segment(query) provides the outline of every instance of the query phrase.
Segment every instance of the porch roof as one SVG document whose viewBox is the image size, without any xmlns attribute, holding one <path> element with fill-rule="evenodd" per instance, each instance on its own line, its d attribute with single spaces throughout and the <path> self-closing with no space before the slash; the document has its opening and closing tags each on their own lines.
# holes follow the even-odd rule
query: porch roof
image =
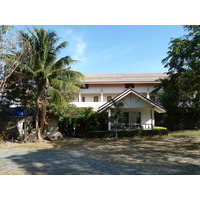
<svg viewBox="0 0 200 200">
<path fill-rule="evenodd" d="M 130 88 L 126 90 L 121 93 L 112 99 L 117 102 L 119 101 L 128 95 L 132 93 L 133 94 L 134 94 L 138 97 L 142 99 L 149 104 L 154 107 L 155 111 L 159 113 L 164 113 L 167 111 L 164 108 L 157 104 L 152 101 L 144 96 L 137 92 L 131 88 Z M 112 101 L 110 101 L 106 103 L 99 107 L 99 108 L 98 112 L 102 112 L 104 111 L 111 106 L 112 106 Z"/>
</svg>

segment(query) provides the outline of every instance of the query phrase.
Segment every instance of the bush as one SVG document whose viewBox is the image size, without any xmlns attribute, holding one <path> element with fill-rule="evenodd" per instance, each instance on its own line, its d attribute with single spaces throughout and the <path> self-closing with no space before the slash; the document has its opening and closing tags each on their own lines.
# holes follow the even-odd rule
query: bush
<svg viewBox="0 0 200 200">
<path fill-rule="evenodd" d="M 161 136 L 169 134 L 167 129 L 162 129 L 146 130 L 142 130 L 136 129 L 138 130 L 126 130 L 120 131 L 122 130 L 117 131 L 118 135 L 118 138 L 128 137 L 143 136 L 148 136 L 150 137 L 158 135 Z M 87 138 L 114 138 L 115 136 L 115 131 L 89 131 L 87 135 Z"/>
</svg>

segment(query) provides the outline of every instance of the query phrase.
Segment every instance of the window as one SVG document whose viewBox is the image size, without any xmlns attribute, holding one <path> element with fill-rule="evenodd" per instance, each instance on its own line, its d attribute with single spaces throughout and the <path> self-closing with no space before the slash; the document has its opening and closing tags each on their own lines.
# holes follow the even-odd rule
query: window
<svg viewBox="0 0 200 200">
<path fill-rule="evenodd" d="M 81 89 L 88 89 L 89 88 L 89 84 L 84 84 L 84 86 L 81 86 Z"/>
<path fill-rule="evenodd" d="M 132 83 L 126 83 L 125 86 L 125 88 L 134 88 L 134 84 Z"/>
<path fill-rule="evenodd" d="M 94 96 L 94 102 L 98 102 L 98 96 Z"/>
<path fill-rule="evenodd" d="M 111 96 L 107 96 L 107 101 L 109 101 L 113 98 Z"/>
<path fill-rule="evenodd" d="M 85 102 L 85 97 L 82 97 L 82 102 Z"/>
</svg>

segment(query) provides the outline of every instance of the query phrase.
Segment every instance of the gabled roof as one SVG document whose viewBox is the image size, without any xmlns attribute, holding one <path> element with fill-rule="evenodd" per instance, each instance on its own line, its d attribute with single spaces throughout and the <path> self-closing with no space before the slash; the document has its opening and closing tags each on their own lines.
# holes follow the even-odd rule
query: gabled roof
<svg viewBox="0 0 200 200">
<path fill-rule="evenodd" d="M 112 99 L 117 102 L 118 101 L 122 99 L 128 95 L 132 93 L 134 94 L 145 101 L 146 102 L 153 106 L 154 108 L 155 106 L 155 110 L 160 113 L 164 113 L 166 112 L 164 108 L 157 104 L 152 101 L 144 96 L 137 92 L 131 88 L 130 88 L 126 90 L 121 93 Z M 111 106 L 112 106 L 112 101 L 110 101 L 106 103 L 99 107 L 98 113 L 99 112 L 100 112 L 104 111 Z"/>
<path fill-rule="evenodd" d="M 163 79 L 169 76 L 165 73 L 113 73 L 111 74 L 84 74 L 85 77 L 84 82 L 86 84 L 111 84 L 130 83 L 159 83 L 160 81 L 160 79 Z"/>
</svg>

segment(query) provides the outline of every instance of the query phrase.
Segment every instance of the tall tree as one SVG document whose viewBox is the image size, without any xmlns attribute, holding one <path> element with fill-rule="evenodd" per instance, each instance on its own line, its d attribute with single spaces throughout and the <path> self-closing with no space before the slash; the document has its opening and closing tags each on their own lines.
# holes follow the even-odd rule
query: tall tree
<svg viewBox="0 0 200 200">
<path fill-rule="evenodd" d="M 161 87 L 164 88 L 165 93 L 160 98 L 161 102 L 169 112 L 167 113 L 171 119 L 178 114 L 182 117 L 183 124 L 186 124 L 190 117 L 190 124 L 192 124 L 193 128 L 200 125 L 200 115 L 197 113 L 200 113 L 200 58 L 200 25 L 192 25 L 183 27 L 189 33 L 181 37 L 177 38 L 171 40 L 167 57 L 162 61 L 165 68 L 168 68 L 168 72 L 169 76 L 167 79 L 161 81 L 161 83 L 156 90 L 160 89 Z"/>
<path fill-rule="evenodd" d="M 3 100 L 0 102 L 5 104 L 3 105 L 19 105 L 25 109 L 23 109 L 24 113 L 24 122 L 23 126 L 24 132 L 24 141 L 26 141 L 28 136 L 27 128 L 28 130 L 28 127 L 30 131 L 31 122 L 30 124 L 31 121 L 28 115 L 28 113 L 33 113 L 34 111 L 34 107 L 35 87 L 34 82 L 27 76 L 23 73 L 18 71 L 14 71 L 10 77 L 8 79 L 9 85 L 9 89 L 5 91 L 7 92 Z"/>
<path fill-rule="evenodd" d="M 4 92 L 6 86 L 9 87 L 8 83 L 8 79 L 12 74 L 19 66 L 23 61 L 28 50 L 29 49 L 27 44 L 25 41 L 22 45 L 19 32 L 14 26 L 3 25 L 1 26 L 0 27 L 0 92 Z"/>
<path fill-rule="evenodd" d="M 82 85 L 81 81 L 82 77 L 81 73 L 74 71 L 70 69 L 69 65 L 74 63 L 76 61 L 67 56 L 58 59 L 58 54 L 61 50 L 67 46 L 67 42 L 63 42 L 57 45 L 59 39 L 55 32 L 51 31 L 47 31 L 43 28 L 39 29 L 35 28 L 27 33 L 21 32 L 22 41 L 29 44 L 30 50 L 28 54 L 28 58 L 21 68 L 21 70 L 26 71 L 26 75 L 35 82 L 36 90 L 36 114 L 35 118 L 36 124 L 36 133 L 39 140 L 42 140 L 42 135 L 44 132 L 46 120 L 46 110 L 47 102 L 52 101 L 54 105 L 65 106 L 69 99 L 69 93 L 73 91 L 78 91 L 78 85 Z M 39 114 L 42 116 L 39 119 Z"/>
</svg>

